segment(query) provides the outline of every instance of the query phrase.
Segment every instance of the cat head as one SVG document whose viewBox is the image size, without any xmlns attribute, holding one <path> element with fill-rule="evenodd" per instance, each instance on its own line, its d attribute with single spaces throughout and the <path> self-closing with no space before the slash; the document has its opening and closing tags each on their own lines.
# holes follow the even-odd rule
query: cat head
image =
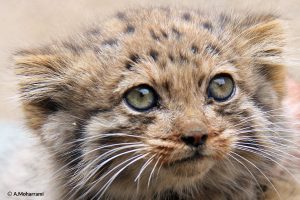
<svg viewBox="0 0 300 200">
<path fill-rule="evenodd" d="M 118 13 L 116 17 L 76 37 L 63 42 L 57 42 L 44 48 L 17 52 L 16 57 L 16 72 L 20 77 L 19 89 L 28 125 L 55 156 L 57 165 L 64 167 L 59 172 L 70 174 L 69 185 L 81 184 L 80 189 L 88 193 L 95 190 L 99 194 L 119 188 L 125 183 L 128 187 L 135 189 L 138 182 L 142 191 L 160 191 L 170 188 L 181 188 L 200 180 L 204 183 L 208 174 L 215 169 L 224 169 L 228 159 L 235 165 L 240 165 L 235 159 L 243 161 L 239 156 L 245 157 L 254 163 L 261 162 L 262 157 L 252 152 L 259 148 L 266 149 L 271 141 L 262 136 L 273 134 L 271 125 L 280 117 L 275 117 L 274 113 L 280 113 L 281 101 L 284 95 L 284 87 L 285 71 L 282 59 L 284 37 L 281 22 L 276 17 L 269 15 L 242 16 L 218 14 L 210 15 L 192 11 L 179 11 L 167 9 L 146 9 L 133 12 Z"/>
</svg>

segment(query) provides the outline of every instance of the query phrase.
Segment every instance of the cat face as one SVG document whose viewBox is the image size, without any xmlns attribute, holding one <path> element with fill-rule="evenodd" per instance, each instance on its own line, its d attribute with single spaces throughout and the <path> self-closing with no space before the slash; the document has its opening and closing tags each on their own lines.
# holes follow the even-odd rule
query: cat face
<svg viewBox="0 0 300 200">
<path fill-rule="evenodd" d="M 114 27 L 109 26 L 102 35 L 87 35 L 77 41 L 58 43 L 52 48 L 20 52 L 17 56 L 17 73 L 21 75 L 20 88 L 28 124 L 40 137 L 42 141 L 55 156 L 57 165 L 61 167 L 59 172 L 72 177 L 66 181 L 71 187 L 67 193 L 74 193 L 100 195 L 119 193 L 130 196 L 130 191 L 151 191 L 155 193 L 168 189 L 181 188 L 192 185 L 196 182 L 207 183 L 208 175 L 213 179 L 218 179 L 211 172 L 226 168 L 224 163 L 233 158 L 233 165 L 241 165 L 235 159 L 240 160 L 245 157 L 255 164 L 267 165 L 260 156 L 242 149 L 266 148 L 271 141 L 261 136 L 265 134 L 273 135 L 271 126 L 279 117 L 273 117 L 280 105 L 283 94 L 284 69 L 281 64 L 282 38 L 281 26 L 275 18 L 268 16 L 241 18 L 229 18 L 221 25 L 219 19 L 211 18 L 209 29 L 203 25 L 208 23 L 206 18 L 195 12 L 188 18 L 182 13 L 153 10 L 140 12 L 136 17 L 131 19 L 128 13 L 125 23 L 123 18 L 113 19 Z M 117 190 L 125 184 L 129 187 L 128 192 Z M 149 13 L 149 18 L 144 20 L 145 13 Z M 228 175 L 229 180 L 235 178 Z"/>
</svg>

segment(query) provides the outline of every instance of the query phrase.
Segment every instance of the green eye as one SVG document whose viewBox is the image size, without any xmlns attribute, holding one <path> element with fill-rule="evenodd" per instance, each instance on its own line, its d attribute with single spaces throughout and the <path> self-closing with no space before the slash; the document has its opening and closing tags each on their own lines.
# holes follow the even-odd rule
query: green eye
<svg viewBox="0 0 300 200">
<path fill-rule="evenodd" d="M 158 96 L 156 92 L 155 92 L 153 88 L 147 85 L 141 85 L 128 90 L 125 94 L 124 99 L 128 106 L 135 110 L 140 111 L 146 111 L 156 106 L 157 106 Z"/>
<path fill-rule="evenodd" d="M 217 75 L 213 78 L 211 80 L 208 87 L 208 96 L 209 98 L 213 98 L 216 101 L 222 102 L 228 100 L 233 94 L 235 90 L 235 85 L 233 80 L 231 76 L 227 74 L 220 74 L 218 75 Z"/>
</svg>

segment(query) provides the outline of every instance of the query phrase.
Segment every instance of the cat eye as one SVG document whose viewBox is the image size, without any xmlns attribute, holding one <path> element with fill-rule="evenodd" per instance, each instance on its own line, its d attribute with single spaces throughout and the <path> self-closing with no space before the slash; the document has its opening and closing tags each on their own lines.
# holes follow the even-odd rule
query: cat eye
<svg viewBox="0 0 300 200">
<path fill-rule="evenodd" d="M 150 110 L 152 108 L 158 105 L 158 96 L 154 89 L 151 87 L 147 85 L 141 85 L 130 89 L 125 93 L 124 98 L 128 106 L 137 111 L 141 111 L 141 112 Z"/>
<path fill-rule="evenodd" d="M 208 88 L 208 98 L 212 98 L 216 101 L 221 102 L 228 100 L 233 94 L 235 90 L 235 85 L 233 80 L 231 76 L 227 74 L 219 74 L 217 75 L 211 79 Z"/>
</svg>

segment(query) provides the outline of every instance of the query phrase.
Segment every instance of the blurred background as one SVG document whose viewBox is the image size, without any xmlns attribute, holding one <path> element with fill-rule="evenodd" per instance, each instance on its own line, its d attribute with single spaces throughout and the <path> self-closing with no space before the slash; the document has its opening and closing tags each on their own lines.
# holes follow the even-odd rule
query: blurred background
<svg viewBox="0 0 300 200">
<path fill-rule="evenodd" d="M 12 166 L 20 165 L 20 159 L 14 159 L 21 156 L 24 162 L 28 161 L 28 150 L 34 142 L 30 137 L 29 133 L 23 129 L 22 122 L 22 113 L 19 106 L 16 90 L 16 80 L 11 69 L 13 64 L 10 56 L 17 50 L 31 47 L 46 43 L 51 40 L 59 38 L 80 30 L 84 26 L 102 18 L 107 18 L 117 10 L 121 10 L 125 8 L 150 5 L 155 6 L 161 5 L 165 6 L 169 5 L 178 7 L 205 8 L 211 7 L 223 9 L 242 9 L 275 11 L 280 14 L 287 23 L 288 37 L 289 74 L 296 80 L 300 80 L 300 59 L 299 53 L 300 49 L 300 0 L 294 0 L 211 0 L 208 5 L 207 0 L 158 0 L 154 1 L 146 0 L 115 0 L 113 1 L 105 0 L 18 0 L 0 0 L 0 89 L 0 189 L 2 180 L 7 179 L 6 169 Z M 17 175 L 24 176 L 28 175 L 18 171 Z M 12 185 L 7 185 L 8 189 Z"/>
</svg>

